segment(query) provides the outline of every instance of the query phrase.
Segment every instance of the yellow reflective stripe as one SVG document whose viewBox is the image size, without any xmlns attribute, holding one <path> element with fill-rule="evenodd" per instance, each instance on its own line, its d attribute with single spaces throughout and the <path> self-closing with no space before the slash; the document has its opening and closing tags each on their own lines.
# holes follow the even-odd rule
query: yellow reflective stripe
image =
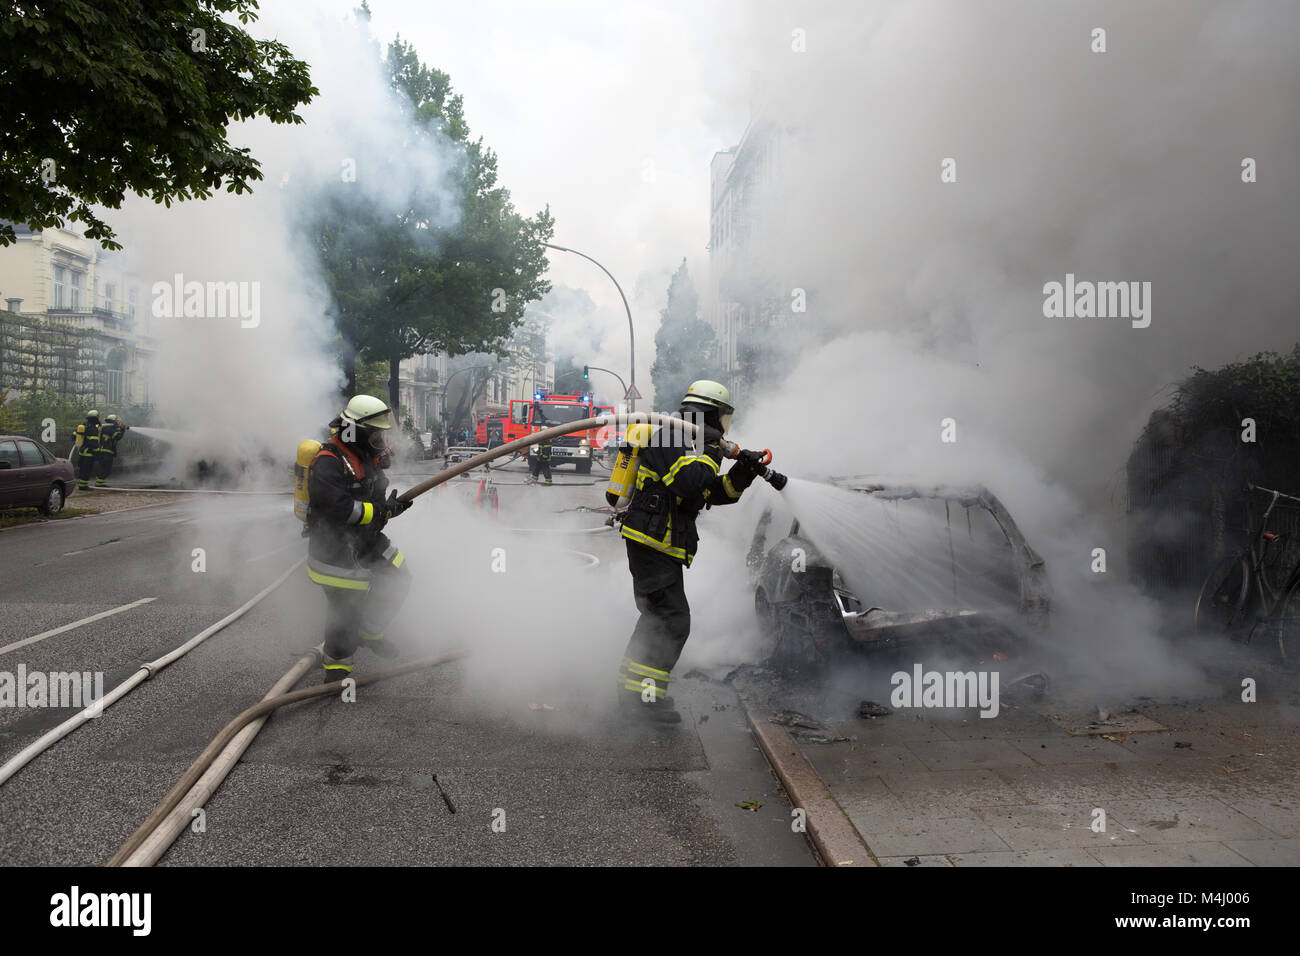
<svg viewBox="0 0 1300 956">
<path fill-rule="evenodd" d="M 404 554 L 399 550 L 391 562 L 394 567 L 399 568 L 401 567 L 404 561 Z"/>
<path fill-rule="evenodd" d="M 657 669 L 641 664 L 630 659 L 624 658 L 623 663 L 627 671 L 646 677 L 658 678 L 667 681 L 670 676 L 669 672 Z"/>
<path fill-rule="evenodd" d="M 706 463 L 715 474 L 717 473 L 719 466 L 712 458 L 706 455 L 700 455 L 696 456 L 685 456 L 678 458 L 662 481 L 666 485 L 671 485 L 678 471 L 687 465 L 698 462 Z"/>
<path fill-rule="evenodd" d="M 655 687 L 645 686 L 638 682 L 633 680 L 625 678 L 621 680 L 622 689 L 639 694 L 650 692 L 652 696 L 658 699 L 663 698 L 667 696 L 667 691 L 655 685 Z"/>
<path fill-rule="evenodd" d="M 686 555 L 685 548 L 676 548 L 666 543 L 671 538 L 671 529 L 666 535 L 664 541 L 656 540 L 645 534 L 629 527 L 625 524 L 622 529 L 622 536 L 629 539 L 671 556 L 685 559 Z"/>
<path fill-rule="evenodd" d="M 728 474 L 723 476 L 722 482 L 724 489 L 729 497 L 735 499 L 739 499 L 741 496 L 741 492 L 736 490 L 733 485 Z"/>
<path fill-rule="evenodd" d="M 374 505 L 368 501 L 363 504 L 363 513 L 359 525 L 366 525 L 372 521 L 374 514 Z"/>
<path fill-rule="evenodd" d="M 371 633 L 363 630 L 362 635 L 363 640 L 372 641 L 378 641 L 386 639 L 384 633 Z"/>
<path fill-rule="evenodd" d="M 647 481 L 651 481 L 658 482 L 662 480 L 660 475 L 648 468 L 641 466 L 638 470 L 636 478 L 636 486 L 637 490 L 641 490 Z"/>
<path fill-rule="evenodd" d="M 370 586 L 369 581 L 344 578 L 320 573 L 308 566 L 307 571 L 310 580 L 317 584 L 344 589 L 368 590 Z"/>
<path fill-rule="evenodd" d="M 348 672 L 352 671 L 354 665 L 350 664 L 336 663 L 327 663 L 322 666 L 327 670 L 342 670 Z"/>
</svg>

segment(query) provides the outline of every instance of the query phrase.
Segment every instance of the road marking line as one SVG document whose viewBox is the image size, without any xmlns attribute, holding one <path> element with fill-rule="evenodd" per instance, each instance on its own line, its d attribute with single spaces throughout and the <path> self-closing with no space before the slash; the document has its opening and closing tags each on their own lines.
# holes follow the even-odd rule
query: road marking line
<svg viewBox="0 0 1300 956">
<path fill-rule="evenodd" d="M 153 596 L 140 599 L 125 605 L 98 613 L 14 643 L 0 647 L 0 655 L 4 654 L 82 626 L 156 600 Z"/>
<path fill-rule="evenodd" d="M 250 564 L 260 561 L 286 550 L 293 548 L 302 548 L 302 543 L 295 542 L 291 544 L 283 546 L 261 555 L 250 559 L 246 559 L 245 563 Z"/>
</svg>

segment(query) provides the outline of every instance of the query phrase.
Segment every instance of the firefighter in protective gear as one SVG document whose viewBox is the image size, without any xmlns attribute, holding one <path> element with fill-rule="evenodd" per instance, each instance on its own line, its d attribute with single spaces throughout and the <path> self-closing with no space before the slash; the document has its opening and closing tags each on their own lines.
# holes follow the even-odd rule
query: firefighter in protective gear
<svg viewBox="0 0 1300 956">
<path fill-rule="evenodd" d="M 530 468 L 529 482 L 537 483 L 539 473 L 543 474 L 546 485 L 553 485 L 550 463 L 552 456 L 552 443 L 549 439 L 536 445 L 530 446 L 529 462 Z"/>
<path fill-rule="evenodd" d="M 719 442 L 729 425 L 734 411 L 727 388 L 713 381 L 696 381 L 683 397 L 680 415 L 702 425 L 701 433 L 692 440 L 684 429 L 661 425 L 650 433 L 648 444 L 641 450 L 633 494 L 622 527 L 639 618 L 626 649 L 617 679 L 620 705 L 639 716 L 668 724 L 681 719 L 667 695 L 669 678 L 690 633 L 690 610 L 684 588 L 683 570 L 692 563 L 698 544 L 696 518 L 703 508 L 737 502 L 758 473 L 753 455 L 743 454 L 724 476 L 719 473 L 723 455 Z"/>
<path fill-rule="evenodd" d="M 388 492 L 388 478 L 383 472 L 391 462 L 385 434 L 394 428 L 394 419 L 386 403 L 372 396 L 357 395 L 331 424 L 332 437 L 318 452 L 309 469 L 308 485 L 310 509 L 305 533 L 309 536 L 307 571 L 310 580 L 323 587 L 330 607 L 324 645 L 325 681 L 341 680 L 352 671 L 354 650 L 363 645 L 383 657 L 395 657 L 399 653 L 385 637 L 384 630 L 402 605 L 410 586 L 410 575 L 401 552 L 383 532 L 387 523 L 410 507 L 410 502 L 397 501 L 396 491 Z"/>
<path fill-rule="evenodd" d="M 87 489 L 94 470 L 95 454 L 99 446 L 101 428 L 98 411 L 93 409 L 87 412 L 86 421 L 77 427 L 73 452 L 76 467 L 77 483 L 79 489 Z"/>
<path fill-rule="evenodd" d="M 115 462 L 117 445 L 129 428 L 114 414 L 109 414 L 100 429 L 97 448 L 94 453 L 95 474 L 94 483 L 96 487 L 104 487 Z"/>
</svg>

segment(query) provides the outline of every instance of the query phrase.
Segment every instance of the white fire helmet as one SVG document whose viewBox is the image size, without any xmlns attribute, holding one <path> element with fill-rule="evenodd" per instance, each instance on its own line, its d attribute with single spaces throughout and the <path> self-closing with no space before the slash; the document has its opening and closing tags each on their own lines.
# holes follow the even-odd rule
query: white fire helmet
<svg viewBox="0 0 1300 956">
<path fill-rule="evenodd" d="M 709 380 L 697 380 L 690 385 L 682 400 L 682 404 L 695 404 L 713 407 L 719 409 L 721 426 L 724 434 L 728 431 L 734 412 L 728 388 L 719 383 Z"/>
</svg>

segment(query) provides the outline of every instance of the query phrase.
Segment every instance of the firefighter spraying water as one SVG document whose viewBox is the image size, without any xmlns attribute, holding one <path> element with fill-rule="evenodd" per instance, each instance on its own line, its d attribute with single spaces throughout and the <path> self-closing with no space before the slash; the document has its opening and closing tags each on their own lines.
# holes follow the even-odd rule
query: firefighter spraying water
<svg viewBox="0 0 1300 956">
<path fill-rule="evenodd" d="M 667 694 L 671 673 L 690 635 L 690 608 L 685 594 L 683 570 L 693 562 L 698 544 L 696 521 L 701 509 L 736 503 L 755 478 L 763 477 L 779 490 L 787 479 L 768 468 L 772 453 L 742 450 L 725 439 L 734 411 L 728 390 L 716 381 L 694 381 L 681 401 L 682 420 L 693 420 L 700 426 L 694 445 L 686 439 L 684 428 L 635 425 L 628 427 L 626 447 L 618 460 L 606 495 L 612 506 L 627 496 L 629 504 L 622 516 L 622 530 L 639 618 L 625 651 L 616 681 L 620 705 L 628 715 L 662 723 L 678 723 L 681 719 Z M 719 472 L 723 457 L 736 459 L 725 475 Z"/>
</svg>

